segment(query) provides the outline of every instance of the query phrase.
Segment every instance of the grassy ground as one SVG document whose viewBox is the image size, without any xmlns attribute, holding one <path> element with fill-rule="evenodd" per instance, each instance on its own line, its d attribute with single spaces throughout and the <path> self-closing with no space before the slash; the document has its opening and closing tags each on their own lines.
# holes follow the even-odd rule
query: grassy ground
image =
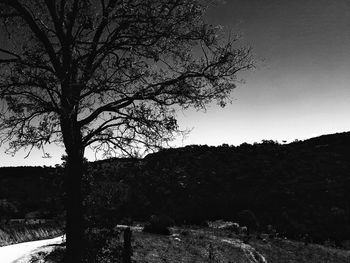
<svg viewBox="0 0 350 263">
<path fill-rule="evenodd" d="M 306 245 L 302 242 L 293 241 L 287 240 L 270 240 L 266 243 L 259 240 L 253 240 L 249 243 L 265 257 L 268 263 L 350 263 L 350 250 L 336 249 L 315 244 L 310 244 Z"/>
<path fill-rule="evenodd" d="M 133 251 L 132 261 L 138 263 L 157 263 L 164 262 L 169 263 L 190 262 L 227 263 L 231 262 L 240 263 L 326 263 L 350 263 L 350 251 L 335 249 L 313 244 L 305 245 L 303 243 L 287 240 L 276 239 L 265 241 L 252 238 L 246 243 L 242 242 L 239 238 L 243 238 L 226 231 L 221 231 L 210 229 L 173 229 L 173 235 L 169 236 L 165 236 L 133 231 L 132 245 Z M 33 263 L 41 262 L 54 263 L 58 263 L 64 252 L 62 246 L 49 255 L 36 255 L 33 259 Z M 104 256 L 99 259 L 98 263 L 111 262 L 108 257 L 108 249 L 104 248 Z M 115 242 L 121 242 L 121 237 L 116 237 Z M 45 261 L 41 260 L 46 257 Z"/>
<path fill-rule="evenodd" d="M 33 255 L 29 263 L 59 263 L 63 262 L 64 254 L 65 250 L 64 247 L 60 246 L 56 246 L 53 250 L 52 252 L 48 253 L 45 250 L 37 253 Z"/>
<path fill-rule="evenodd" d="M 170 236 L 166 236 L 139 232 L 133 232 L 133 240 L 132 244 L 133 250 L 132 262 L 143 263 L 158 263 L 163 262 L 175 263 L 186 262 L 201 263 L 205 262 L 212 263 L 220 262 L 251 263 L 264 263 L 261 261 L 253 261 L 241 246 L 243 243 L 238 241 L 239 245 L 233 245 L 225 240 L 220 240 L 213 236 L 195 232 Z M 37 263 L 41 262 L 52 263 L 58 263 L 63 257 L 64 250 L 58 247 L 53 253 L 46 255 L 39 253 L 33 256 L 31 263 Z M 104 263 L 116 262 L 110 260 L 105 252 L 104 256 L 101 257 L 95 262 Z M 109 250 L 105 248 L 104 250 Z"/>
<path fill-rule="evenodd" d="M 13 224 L 0 224 L 0 246 L 4 246 L 18 243 L 37 240 L 46 239 L 58 236 L 63 234 L 62 228 L 55 224 L 47 224 L 29 225 L 17 224 L 19 223 Z"/>
<path fill-rule="evenodd" d="M 235 239 L 224 239 L 200 232 L 191 231 L 177 236 L 162 236 L 144 233 L 138 233 L 134 234 L 134 242 L 133 247 L 134 251 L 133 258 L 136 262 L 152 263 L 165 262 L 173 263 L 178 262 L 227 262 L 248 263 L 253 261 L 247 256 L 243 243 L 239 242 L 234 244 L 229 241 L 235 242 Z"/>
</svg>

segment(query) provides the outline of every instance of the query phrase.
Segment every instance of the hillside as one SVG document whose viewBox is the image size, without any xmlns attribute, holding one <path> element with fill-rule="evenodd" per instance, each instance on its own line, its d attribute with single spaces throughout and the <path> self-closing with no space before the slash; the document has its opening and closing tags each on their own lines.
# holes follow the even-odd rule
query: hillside
<svg viewBox="0 0 350 263">
<path fill-rule="evenodd" d="M 0 217 L 8 217 L 23 218 L 25 214 L 32 211 L 41 210 L 49 211 L 52 214 L 61 209 L 60 198 L 62 191 L 61 169 L 48 167 L 0 167 Z"/>
<path fill-rule="evenodd" d="M 205 220 L 221 218 L 239 221 L 239 213 L 244 210 L 251 210 L 257 218 L 256 227 L 262 229 L 270 224 L 277 228 L 280 233 L 292 238 L 300 238 L 305 235 L 311 235 L 315 241 L 322 242 L 328 239 L 335 240 L 338 244 L 343 240 L 350 239 L 349 218 L 349 183 L 350 163 L 348 158 L 350 151 L 350 133 L 341 133 L 314 138 L 283 145 L 270 141 L 252 145 L 244 144 L 237 147 L 225 145 L 217 147 L 201 146 L 189 146 L 182 148 L 164 150 L 147 156 L 142 161 L 105 163 L 102 170 L 100 165 L 95 166 L 95 171 L 109 170 L 109 182 L 113 181 L 125 191 L 116 191 L 110 196 L 119 200 L 119 205 L 107 211 L 117 217 L 121 214 L 128 215 L 133 218 L 144 217 L 151 213 L 168 214 L 180 223 L 200 223 Z M 100 180 L 100 186 L 108 189 L 108 185 L 103 185 L 104 180 Z"/>
<path fill-rule="evenodd" d="M 350 153 L 350 132 L 322 136 L 303 141 L 299 141 L 288 144 L 279 144 L 273 141 L 265 141 L 251 145 L 246 143 L 236 147 L 227 145 L 215 147 L 194 145 L 175 149 L 167 149 L 149 155 L 142 159 L 112 159 L 90 163 L 88 167 L 86 189 L 87 195 L 86 199 L 88 218 L 93 223 L 100 221 L 104 224 L 112 224 L 125 220 L 144 220 L 152 214 L 165 214 L 170 216 L 179 224 L 202 224 L 205 220 L 224 219 L 241 222 L 262 232 L 270 224 L 281 234 L 294 239 L 300 239 L 310 235 L 315 243 L 331 240 L 339 246 L 346 240 L 350 239 L 349 205 L 350 197 L 350 164 L 348 157 Z M 35 209 L 43 205 L 45 210 L 53 204 L 58 207 L 57 200 L 62 170 L 53 169 L 44 173 L 29 173 L 31 168 L 22 168 L 27 170 L 16 168 L 0 168 L 0 198 L 22 203 L 26 196 L 37 196 L 31 201 L 38 204 Z M 18 204 L 28 210 L 27 204 Z M 9 176 L 9 169 L 13 174 Z M 38 191 L 42 187 L 43 191 Z"/>
</svg>

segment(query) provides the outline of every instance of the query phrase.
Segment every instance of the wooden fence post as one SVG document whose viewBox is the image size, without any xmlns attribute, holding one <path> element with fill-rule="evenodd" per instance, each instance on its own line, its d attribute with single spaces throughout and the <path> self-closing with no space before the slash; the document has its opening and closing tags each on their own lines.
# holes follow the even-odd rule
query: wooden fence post
<svg viewBox="0 0 350 263">
<path fill-rule="evenodd" d="M 123 263 L 131 263 L 132 250 L 131 241 L 131 237 L 132 233 L 130 229 L 130 227 L 129 227 L 124 230 L 124 240 L 123 255 Z"/>
</svg>

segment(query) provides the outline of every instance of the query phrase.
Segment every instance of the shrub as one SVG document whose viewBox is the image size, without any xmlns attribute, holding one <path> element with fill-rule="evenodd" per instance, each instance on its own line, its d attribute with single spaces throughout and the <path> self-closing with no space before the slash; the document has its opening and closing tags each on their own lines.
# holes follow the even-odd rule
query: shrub
<svg viewBox="0 0 350 263">
<path fill-rule="evenodd" d="M 167 235 L 171 234 L 170 233 L 169 227 L 173 226 L 174 225 L 174 221 L 169 217 L 164 215 L 156 216 L 157 215 L 152 215 L 149 220 L 149 222 L 147 222 L 143 230 L 144 232 L 160 234 Z"/>
<path fill-rule="evenodd" d="M 86 262 L 92 263 L 119 262 L 120 257 L 121 259 L 122 245 L 119 241 L 120 232 L 115 230 L 111 231 L 110 229 L 106 228 L 90 228 L 85 233 L 85 258 Z"/>
<path fill-rule="evenodd" d="M 250 210 L 241 210 L 237 215 L 237 220 L 240 226 L 247 226 L 249 231 L 251 230 L 256 231 L 259 229 L 260 225 L 260 224 L 257 218 L 254 213 Z"/>
</svg>

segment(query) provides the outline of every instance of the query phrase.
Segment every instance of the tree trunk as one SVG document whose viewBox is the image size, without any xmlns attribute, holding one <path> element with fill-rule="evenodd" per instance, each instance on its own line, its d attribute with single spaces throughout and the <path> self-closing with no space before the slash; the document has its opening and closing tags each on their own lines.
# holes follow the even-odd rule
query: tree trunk
<svg viewBox="0 0 350 263">
<path fill-rule="evenodd" d="M 63 138 L 67 155 L 64 181 L 65 189 L 66 223 L 66 248 L 65 263 L 81 263 L 82 261 L 84 244 L 84 230 L 83 209 L 82 182 L 84 170 L 83 166 L 84 158 L 84 147 L 82 147 L 82 141 L 81 132 L 76 120 L 76 113 L 66 115 L 62 120 L 61 118 L 61 126 Z M 74 111 L 66 111 L 70 113 Z"/>
<path fill-rule="evenodd" d="M 78 263 L 82 262 L 83 251 L 84 243 L 84 226 L 82 201 L 82 188 L 83 166 L 83 153 L 79 148 L 75 149 L 74 148 L 67 151 L 67 159 L 65 175 L 66 203 L 66 252 L 65 263 Z"/>
</svg>

